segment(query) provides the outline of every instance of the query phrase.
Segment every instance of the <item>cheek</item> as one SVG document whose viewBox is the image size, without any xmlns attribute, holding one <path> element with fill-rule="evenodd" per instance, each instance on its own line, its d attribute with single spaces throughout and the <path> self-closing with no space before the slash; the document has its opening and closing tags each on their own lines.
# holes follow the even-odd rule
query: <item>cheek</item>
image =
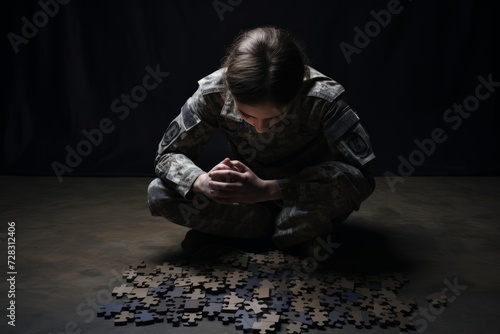
<svg viewBox="0 0 500 334">
<path fill-rule="evenodd" d="M 268 127 L 271 127 L 280 122 L 280 119 L 274 119 L 270 121 L 269 120 Z"/>
</svg>

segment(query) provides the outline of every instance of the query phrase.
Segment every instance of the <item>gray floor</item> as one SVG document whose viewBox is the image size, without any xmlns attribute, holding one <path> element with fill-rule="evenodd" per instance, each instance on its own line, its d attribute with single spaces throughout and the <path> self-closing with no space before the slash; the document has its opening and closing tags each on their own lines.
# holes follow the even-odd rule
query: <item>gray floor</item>
<svg viewBox="0 0 500 334">
<path fill-rule="evenodd" d="M 187 230 L 149 215 L 145 201 L 148 178 L 65 178 L 62 184 L 55 178 L 0 176 L 0 211 L 2 252 L 5 257 L 2 268 L 6 273 L 7 222 L 16 221 L 16 328 L 9 327 L 4 314 L 0 323 L 0 333 L 169 333 L 237 333 L 233 326 L 223 326 L 218 322 L 204 321 L 196 328 L 179 327 L 174 329 L 168 323 L 142 327 L 114 327 L 112 321 L 95 318 L 91 304 L 100 305 L 117 282 L 114 278 L 130 263 L 145 260 L 149 263 L 158 264 L 181 255 L 179 244 Z M 383 178 L 379 178 L 376 193 L 338 230 L 346 262 L 355 270 L 379 271 L 403 271 L 411 281 L 401 292 L 425 304 L 423 297 L 446 287 L 445 279 L 466 286 L 441 314 L 426 318 L 422 313 L 419 317 L 421 333 L 498 333 L 500 309 L 500 203 L 498 194 L 500 178 L 431 178 L 413 177 L 398 185 L 392 193 Z M 377 328 L 360 330 L 347 325 L 343 330 L 326 330 L 328 332 L 363 333 L 398 333 L 396 329 Z M 8 286 L 3 278 L 0 284 L 0 306 L 6 312 Z"/>
</svg>

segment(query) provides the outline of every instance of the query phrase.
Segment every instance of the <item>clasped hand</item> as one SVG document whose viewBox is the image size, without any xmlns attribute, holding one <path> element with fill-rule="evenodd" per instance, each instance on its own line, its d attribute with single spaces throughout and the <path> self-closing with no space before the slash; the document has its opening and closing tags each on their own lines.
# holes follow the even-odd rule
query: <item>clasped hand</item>
<svg viewBox="0 0 500 334">
<path fill-rule="evenodd" d="M 275 180 L 262 180 L 249 168 L 238 160 L 232 160 L 226 158 L 207 173 L 199 176 L 193 185 L 193 190 L 200 192 L 217 202 L 222 204 L 239 203 L 252 203 L 280 199 L 281 197 L 278 185 Z"/>
</svg>

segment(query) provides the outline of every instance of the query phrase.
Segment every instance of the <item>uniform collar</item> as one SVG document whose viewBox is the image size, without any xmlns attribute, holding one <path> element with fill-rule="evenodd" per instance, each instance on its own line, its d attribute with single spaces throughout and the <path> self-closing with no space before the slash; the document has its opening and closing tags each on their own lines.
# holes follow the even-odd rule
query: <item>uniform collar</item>
<svg viewBox="0 0 500 334">
<path fill-rule="evenodd" d="M 231 94 L 227 92 L 228 96 L 228 97 L 225 101 L 224 105 L 221 111 L 220 115 L 226 118 L 233 120 L 233 121 L 242 122 L 243 120 L 236 111 L 236 109 L 234 105 L 234 100 Z"/>
</svg>

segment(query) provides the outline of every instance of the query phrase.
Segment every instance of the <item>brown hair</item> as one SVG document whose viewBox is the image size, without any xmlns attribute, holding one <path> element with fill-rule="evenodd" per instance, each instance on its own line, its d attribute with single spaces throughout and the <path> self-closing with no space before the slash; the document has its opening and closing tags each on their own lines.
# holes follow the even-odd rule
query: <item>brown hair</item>
<svg viewBox="0 0 500 334">
<path fill-rule="evenodd" d="M 224 75 L 224 80 L 226 88 L 237 101 L 245 104 L 256 105 L 265 102 L 271 102 L 281 106 L 285 105 L 292 101 L 299 91 L 305 75 L 308 75 L 307 58 L 301 46 L 289 33 L 284 30 L 272 27 L 263 27 L 244 32 L 238 36 L 229 49 L 222 66 L 226 68 Z"/>
</svg>

